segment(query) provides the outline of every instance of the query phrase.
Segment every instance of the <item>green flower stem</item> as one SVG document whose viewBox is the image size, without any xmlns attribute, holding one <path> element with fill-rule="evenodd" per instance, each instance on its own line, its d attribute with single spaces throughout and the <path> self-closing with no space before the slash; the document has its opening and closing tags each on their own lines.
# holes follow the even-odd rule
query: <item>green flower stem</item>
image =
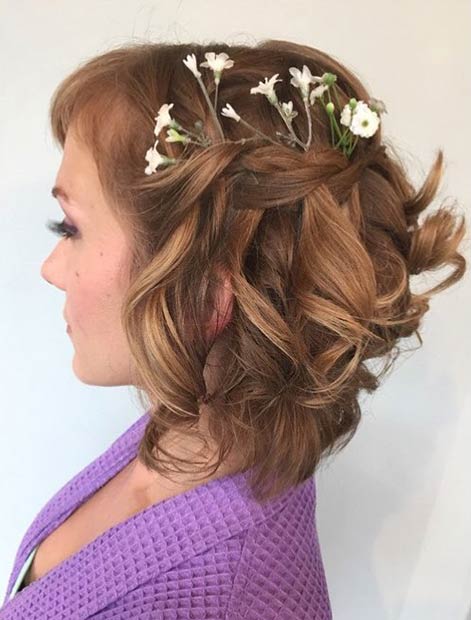
<svg viewBox="0 0 471 620">
<path fill-rule="evenodd" d="M 216 87 L 215 91 L 214 102 L 213 106 L 216 111 L 217 109 L 217 104 L 218 92 L 219 84 L 220 83 L 216 82 Z"/>
<path fill-rule="evenodd" d="M 331 141 L 333 145 L 335 140 L 334 131 L 334 127 L 332 117 L 332 115 L 328 114 L 326 108 L 326 103 L 324 99 L 325 94 L 323 92 L 320 98 L 319 97 L 320 102 L 323 106 L 326 113 L 329 118 L 330 125 L 331 131 Z M 329 92 L 329 89 L 326 91 Z"/>
<path fill-rule="evenodd" d="M 357 135 L 353 144 L 349 150 L 348 153 L 348 157 L 352 153 L 357 144 L 359 137 L 358 135 Z"/>
<path fill-rule="evenodd" d="M 334 144 L 335 142 L 335 133 L 333 121 L 331 117 L 329 116 L 330 125 L 331 133 L 331 143 Z"/>
<path fill-rule="evenodd" d="M 335 117 L 335 114 L 332 114 L 331 117 L 333 121 L 338 136 L 340 137 L 342 136 L 342 132 L 339 126 Z M 329 99 L 329 102 L 333 103 L 331 98 L 330 89 L 327 90 L 327 91 Z M 324 106 L 326 109 L 326 105 L 323 99 L 322 98 L 322 102 Z"/>
<path fill-rule="evenodd" d="M 349 159 L 350 149 L 352 145 L 352 137 L 351 133 L 348 137 L 348 143 L 347 145 L 342 147 L 342 149 L 345 155 L 346 155 Z"/>
<path fill-rule="evenodd" d="M 337 148 L 343 144 L 348 138 L 349 129 L 347 128 L 346 128 L 341 137 L 339 141 L 335 144 L 335 148 Z"/>
<path fill-rule="evenodd" d="M 201 136 L 200 135 L 185 128 L 176 121 L 174 119 L 173 128 L 174 128 L 178 131 L 182 131 L 196 138 L 198 138 Z"/>
<path fill-rule="evenodd" d="M 333 116 L 333 119 L 334 123 L 338 136 L 342 137 L 342 131 L 336 120 L 335 116 Z"/>
<path fill-rule="evenodd" d="M 206 89 L 200 77 L 197 77 L 198 82 L 202 90 L 210 110 L 214 120 L 217 126 L 222 140 L 224 140 L 224 134 L 221 126 L 215 109 L 210 99 Z"/>
<path fill-rule="evenodd" d="M 326 109 L 326 103 L 324 99 L 324 92 L 320 98 L 320 100 L 330 119 L 331 133 L 332 144 L 337 148 L 341 147 L 344 154 L 348 157 L 356 146 L 356 142 L 352 147 L 351 143 L 351 133 L 348 127 L 342 133 L 342 131 L 335 117 L 334 113 L 329 114 Z M 334 131 L 334 127 L 339 139 L 335 144 Z M 330 89 L 327 90 L 329 101 L 333 103 L 331 98 Z M 338 103 L 338 97 L 334 94 L 337 99 L 337 105 Z"/>
<path fill-rule="evenodd" d="M 334 90 L 334 95 L 338 109 L 341 110 L 341 107 L 337 92 L 337 89 L 335 84 L 333 84 Z"/>
</svg>

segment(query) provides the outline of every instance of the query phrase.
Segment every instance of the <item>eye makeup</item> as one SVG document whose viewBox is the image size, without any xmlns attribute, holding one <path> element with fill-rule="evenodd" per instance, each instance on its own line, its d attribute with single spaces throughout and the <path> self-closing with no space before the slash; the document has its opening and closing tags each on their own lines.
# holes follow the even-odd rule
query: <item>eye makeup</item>
<svg viewBox="0 0 471 620">
<path fill-rule="evenodd" d="M 46 224 L 47 228 L 52 232 L 57 235 L 67 239 L 74 237 L 78 232 L 77 228 L 69 223 L 65 219 L 61 221 L 53 220 L 48 220 Z"/>
</svg>

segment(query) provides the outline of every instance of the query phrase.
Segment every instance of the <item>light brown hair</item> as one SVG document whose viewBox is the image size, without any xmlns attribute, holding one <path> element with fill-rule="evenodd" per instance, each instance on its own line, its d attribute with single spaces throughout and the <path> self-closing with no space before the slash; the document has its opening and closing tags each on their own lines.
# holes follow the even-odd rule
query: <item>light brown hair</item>
<svg viewBox="0 0 471 620">
<path fill-rule="evenodd" d="M 235 445 L 244 471 L 253 467 L 252 489 L 261 502 L 312 476 L 322 458 L 341 450 L 353 437 L 361 420 L 360 391 L 374 392 L 401 351 L 398 342 L 414 334 L 422 341 L 418 330 L 432 295 L 456 283 L 465 273 L 466 261 L 457 249 L 466 232 L 464 216 L 459 217 L 454 206 L 443 204 L 419 223 L 419 215 L 433 202 L 444 169 L 441 149 L 421 188 L 416 191 L 395 149 L 382 138 L 381 126 L 372 138 L 360 139 L 350 159 L 332 147 L 329 120 L 319 105 L 312 109 L 312 143 L 309 152 L 256 140 L 238 144 L 218 142 L 218 132 L 199 85 L 182 60 L 194 52 L 199 66 L 206 52 L 227 52 L 235 66 L 223 72 L 219 86 L 218 109 L 229 102 L 244 119 L 270 136 L 286 129 L 278 113 L 262 95 L 250 95 L 250 88 L 278 72 L 277 94 L 281 102 L 291 100 L 299 113 L 292 123 L 298 136 L 306 141 L 308 128 L 300 93 L 290 84 L 289 68 L 307 65 L 313 75 L 333 72 L 342 107 L 351 97 L 366 101 L 371 96 L 356 76 L 334 58 L 317 49 L 287 41 L 266 40 L 254 45 L 133 42 L 113 49 L 83 63 L 59 85 L 51 101 L 50 115 L 53 135 L 63 148 L 68 128 L 73 124 L 95 159 L 106 196 L 134 240 L 129 291 L 123 306 L 122 320 L 136 368 L 135 383 L 149 401 L 151 418 L 139 448 L 139 457 L 154 471 L 170 471 L 155 450 L 167 429 L 178 428 L 192 433 L 200 411 L 200 396 L 206 392 L 203 371 L 211 346 L 224 337 L 224 361 L 218 389 L 211 393 L 209 430 L 220 449 L 218 465 Z M 200 119 L 213 144 L 206 148 L 165 142 L 165 131 L 160 134 L 158 150 L 170 157 L 183 157 L 179 163 L 145 176 L 145 154 L 154 141 L 155 116 L 163 103 L 174 103 L 171 114 L 187 129 Z M 213 310 L 221 266 L 229 275 L 234 297 L 232 316 L 223 330 L 207 343 L 203 328 Z M 450 274 L 425 293 L 411 292 L 411 276 L 447 266 L 453 267 Z M 254 136 L 246 126 L 219 115 L 226 138 L 234 141 Z M 215 87 L 212 71 L 202 69 L 202 79 L 212 100 Z M 368 360 L 384 361 L 382 370 L 367 365 Z"/>
</svg>

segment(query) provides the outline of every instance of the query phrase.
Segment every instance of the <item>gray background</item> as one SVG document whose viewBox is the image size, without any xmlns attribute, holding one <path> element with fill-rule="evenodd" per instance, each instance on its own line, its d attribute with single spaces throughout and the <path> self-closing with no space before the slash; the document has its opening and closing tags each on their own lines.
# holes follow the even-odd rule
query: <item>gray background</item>
<svg viewBox="0 0 471 620">
<path fill-rule="evenodd" d="M 438 200 L 456 198 L 469 218 L 469 111 L 471 107 L 469 63 L 471 57 L 469 1 L 408 0 L 400 2 L 284 1 L 239 0 L 236 4 L 210 1 L 146 2 L 4 0 L 0 5 L 0 56 L 2 79 L 0 90 L 0 295 L 0 376 L 2 395 L 0 447 L 0 530 L 0 593 L 3 598 L 16 550 L 27 527 L 50 496 L 100 453 L 143 412 L 129 387 L 107 389 L 81 384 L 71 371 L 72 347 L 62 316 L 64 294 L 40 278 L 40 265 L 57 241 L 45 227 L 45 220 L 62 216 L 59 207 L 49 194 L 62 156 L 52 143 L 47 120 L 49 100 L 56 85 L 83 60 L 132 38 L 177 41 L 252 43 L 264 38 L 289 39 L 326 50 L 356 72 L 375 96 L 385 101 L 389 114 L 383 116 L 384 135 L 396 143 L 416 184 L 424 180 L 440 146 L 445 150 L 446 170 Z M 470 284 L 467 276 L 458 285 L 434 298 L 423 328 L 424 347 L 404 357 L 382 388 L 364 403 L 364 420 L 356 437 L 343 453 L 323 466 L 317 475 L 317 522 L 335 620 L 439 620 L 468 618 L 471 588 L 471 515 L 470 480 L 471 408 L 469 348 Z M 430 274 L 423 282 L 425 289 L 435 280 Z"/>
</svg>

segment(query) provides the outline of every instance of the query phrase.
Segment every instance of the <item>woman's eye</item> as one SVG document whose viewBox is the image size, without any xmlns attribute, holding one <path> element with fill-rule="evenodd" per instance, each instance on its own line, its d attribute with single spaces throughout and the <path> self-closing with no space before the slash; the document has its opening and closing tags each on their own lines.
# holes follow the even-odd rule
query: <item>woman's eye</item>
<svg viewBox="0 0 471 620">
<path fill-rule="evenodd" d="M 67 239 L 75 236 L 78 231 L 75 227 L 70 225 L 66 223 L 65 219 L 61 222 L 54 220 L 48 220 L 47 225 L 46 223 L 47 228 L 55 234 Z"/>
</svg>

